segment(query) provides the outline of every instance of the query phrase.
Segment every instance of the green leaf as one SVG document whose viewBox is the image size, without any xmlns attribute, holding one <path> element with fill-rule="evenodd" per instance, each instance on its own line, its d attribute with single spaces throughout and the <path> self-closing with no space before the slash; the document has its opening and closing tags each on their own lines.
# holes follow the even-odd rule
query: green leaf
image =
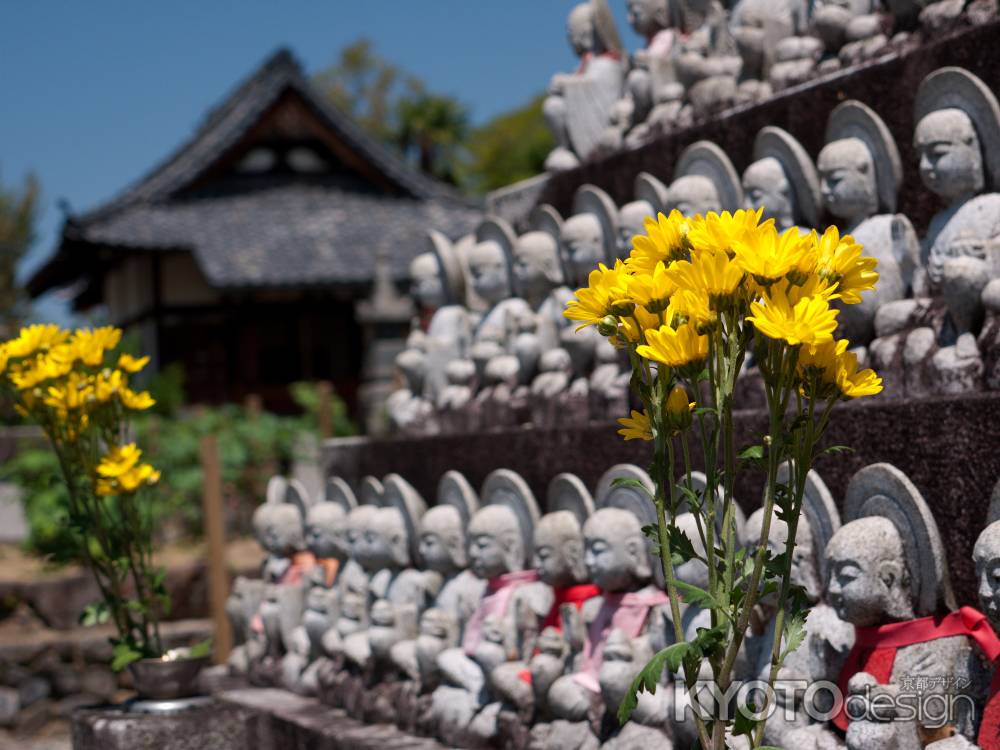
<svg viewBox="0 0 1000 750">
<path fill-rule="evenodd" d="M 785 642 L 785 647 L 780 656 L 780 663 L 784 663 L 787 656 L 798 648 L 803 642 L 806 636 L 805 622 L 806 616 L 801 613 L 797 613 L 787 619 L 785 624 L 783 637 Z"/>
<path fill-rule="evenodd" d="M 762 459 L 764 455 L 764 450 L 762 445 L 753 445 L 745 448 L 738 454 L 738 458 L 745 460 L 754 459 Z"/>
<path fill-rule="evenodd" d="M 617 716 L 620 724 L 624 726 L 637 706 L 637 697 L 639 692 L 643 691 L 655 694 L 665 666 L 673 673 L 678 672 L 685 657 L 691 649 L 691 643 L 681 642 L 670 646 L 658 652 L 640 672 L 633 681 L 618 710 Z"/>
<path fill-rule="evenodd" d="M 680 592 L 682 596 L 684 603 L 708 609 L 719 609 L 720 605 L 710 593 L 700 588 L 676 579 L 675 585 Z"/>
<path fill-rule="evenodd" d="M 212 653 L 213 643 L 211 638 L 208 638 L 190 647 L 189 652 L 189 658 L 194 659 L 210 655 Z"/>
<path fill-rule="evenodd" d="M 646 495 L 652 499 L 653 496 L 648 487 L 639 480 L 634 478 L 626 477 L 620 477 L 615 479 L 612 483 L 612 488 L 633 488 L 642 490 Z"/>
<path fill-rule="evenodd" d="M 671 523 L 668 527 L 668 534 L 672 552 L 680 557 L 683 563 L 684 562 L 694 559 L 703 559 L 696 551 L 691 540 L 683 530 L 677 526 Z"/>
<path fill-rule="evenodd" d="M 850 452 L 854 452 L 855 449 L 850 446 L 842 445 L 835 445 L 824 448 L 820 453 L 821 455 L 827 453 L 833 454 Z"/>
<path fill-rule="evenodd" d="M 80 619 L 80 624 L 85 627 L 91 627 L 108 622 L 110 615 L 108 608 L 105 602 L 100 602 L 87 606 L 81 614 Z"/>
<path fill-rule="evenodd" d="M 737 736 L 744 735 L 750 736 L 758 723 L 747 714 L 756 711 L 756 705 L 747 706 L 751 711 L 744 711 L 741 705 L 736 712 L 733 730 L 733 734 Z"/>
<path fill-rule="evenodd" d="M 143 658 L 142 654 L 134 649 L 126 643 L 118 643 L 113 646 L 111 667 L 114 672 L 119 672 L 123 670 L 130 664 Z"/>
</svg>

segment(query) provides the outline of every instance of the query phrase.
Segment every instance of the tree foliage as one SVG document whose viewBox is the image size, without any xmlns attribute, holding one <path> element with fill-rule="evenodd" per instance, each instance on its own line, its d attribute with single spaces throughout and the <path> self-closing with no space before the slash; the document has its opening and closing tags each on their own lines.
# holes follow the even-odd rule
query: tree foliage
<svg viewBox="0 0 1000 750">
<path fill-rule="evenodd" d="M 25 292 L 17 283 L 17 266 L 35 240 L 40 196 L 39 183 L 33 175 L 28 175 L 19 187 L 6 186 L 0 181 L 0 338 L 10 338 L 27 315 Z"/>
<path fill-rule="evenodd" d="M 554 144 L 541 113 L 543 96 L 536 97 L 526 105 L 500 115 L 480 127 L 471 127 L 468 107 L 453 96 L 430 91 L 423 81 L 388 61 L 376 52 L 370 40 L 362 38 L 341 50 L 336 62 L 316 75 L 316 84 L 337 107 L 348 114 L 368 133 L 401 152 L 425 173 L 475 193 L 488 191 L 542 172 L 545 157 Z"/>
<path fill-rule="evenodd" d="M 553 137 L 545 124 L 542 112 L 543 95 L 539 95 L 523 106 L 501 114 L 471 132 L 467 145 L 468 161 L 463 170 L 463 186 L 474 192 L 483 192 L 496 189 L 543 172 L 545 158 L 555 145 Z"/>
</svg>

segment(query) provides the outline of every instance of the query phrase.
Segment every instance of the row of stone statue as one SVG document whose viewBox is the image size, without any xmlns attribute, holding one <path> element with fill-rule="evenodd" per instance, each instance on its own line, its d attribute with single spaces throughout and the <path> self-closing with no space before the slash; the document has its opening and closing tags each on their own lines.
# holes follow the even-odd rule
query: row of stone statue
<svg viewBox="0 0 1000 750">
<path fill-rule="evenodd" d="M 261 580 L 237 579 L 228 606 L 237 641 L 227 669 L 258 684 L 279 685 L 341 707 L 362 720 L 398 722 L 406 731 L 438 737 L 449 746 L 563 748 L 688 747 L 695 738 L 691 714 L 669 710 L 682 693 L 678 676 L 666 671 L 655 694 L 642 693 L 632 721 L 620 729 L 613 717 L 631 682 L 655 652 L 674 642 L 674 629 L 658 563 L 642 527 L 655 522 L 649 475 L 635 466 L 618 464 L 602 476 L 593 493 L 573 474 L 558 474 L 548 486 L 545 515 L 522 477 L 503 468 L 489 475 L 478 494 L 457 471 L 442 476 L 433 508 L 399 475 L 364 479 L 356 494 L 342 479 L 330 479 L 324 497 L 314 500 L 295 482 L 275 478 L 254 520 L 258 538 L 267 555 Z M 1000 646 L 1000 528 L 1000 490 L 995 492 L 988 525 L 974 548 L 983 615 L 968 607 L 956 610 L 943 546 L 933 516 L 919 492 L 903 473 L 889 464 L 874 464 L 857 472 L 846 490 L 843 525 L 832 495 L 814 471 L 810 473 L 793 557 L 792 580 L 803 587 L 811 606 L 805 640 L 783 665 L 779 679 L 805 681 L 798 692 L 778 693 L 781 711 L 766 722 L 766 744 L 785 747 L 843 748 L 845 740 L 816 711 L 830 713 L 829 694 L 803 694 L 804 686 L 826 679 L 869 701 L 871 684 L 890 697 L 902 695 L 904 679 L 923 676 L 943 680 L 921 692 L 950 698 L 954 709 L 945 722 L 956 735 L 931 746 L 938 750 L 972 746 L 978 731 L 985 749 L 1000 744 L 1000 698 L 994 706 L 990 677 Z M 915 748 L 931 729 L 917 721 L 894 721 L 893 713 L 836 715 L 831 723 L 845 730 L 848 749 Z M 741 682 L 767 677 L 777 604 L 770 594 L 760 602 L 736 669 Z M 708 611 L 681 602 L 682 628 L 689 640 L 708 624 Z M 679 581 L 706 588 L 706 564 L 695 558 L 676 569 Z M 737 521 L 742 540 L 753 546 L 762 534 L 763 509 Z M 683 507 L 675 520 L 702 556 L 695 517 Z M 784 551 L 788 528 L 775 516 L 767 541 L 774 555 Z M 694 476 L 694 490 L 704 492 L 704 476 Z"/>
<path fill-rule="evenodd" d="M 626 415 L 628 371 L 617 353 L 592 330 L 577 333 L 562 315 L 565 303 L 597 264 L 626 256 L 646 217 L 675 209 L 688 214 L 761 206 L 780 228 L 821 229 L 826 214 L 878 259 L 879 286 L 859 304 L 843 307 L 840 332 L 883 377 L 886 398 L 956 393 L 1000 386 L 1000 104 L 984 82 L 961 68 L 941 68 L 924 79 L 915 98 L 914 135 L 923 185 L 946 204 L 919 239 L 909 219 L 895 210 L 903 172 L 898 148 L 881 118 L 858 100 L 843 102 L 828 115 L 825 145 L 815 162 L 793 136 L 777 127 L 764 127 L 756 137 L 753 160 L 741 177 L 720 147 L 705 141 L 694 143 L 680 155 L 669 186 L 646 172 L 636 178 L 634 201 L 619 207 L 600 189 L 586 184 L 577 191 L 573 216 L 563 220 L 551 206 L 538 206 L 531 215 L 531 230 L 518 236 L 502 219 L 485 219 L 475 234 L 453 244 L 436 231 L 429 235 L 430 251 L 416 258 L 411 267 L 412 291 L 425 313 L 397 364 L 407 383 L 388 400 L 388 415 L 398 431 L 465 431 L 530 422 L 544 427 Z"/>
<path fill-rule="evenodd" d="M 644 143 L 652 136 L 687 126 L 697 120 L 735 106 L 763 101 L 777 91 L 917 42 L 909 31 L 919 24 L 923 36 L 955 23 L 965 13 L 971 23 L 980 22 L 996 9 L 990 4 L 943 0 L 929 3 L 911 0 L 823 0 L 736 0 L 728 10 L 720 0 L 627 0 L 629 24 L 648 44 L 627 58 L 607 0 L 589 0 L 573 8 L 567 22 L 568 41 L 581 62 L 575 72 L 553 76 L 543 111 L 558 144 L 546 161 L 547 171 L 571 169 L 590 156 Z"/>
</svg>

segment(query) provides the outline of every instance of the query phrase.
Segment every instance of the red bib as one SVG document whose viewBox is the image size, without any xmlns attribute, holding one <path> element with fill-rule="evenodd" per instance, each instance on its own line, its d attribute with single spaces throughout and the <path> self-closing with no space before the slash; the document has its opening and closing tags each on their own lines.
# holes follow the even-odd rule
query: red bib
<svg viewBox="0 0 1000 750">
<path fill-rule="evenodd" d="M 963 607 L 942 617 L 932 616 L 874 627 L 855 627 L 855 642 L 840 673 L 838 687 L 846 699 L 848 681 L 859 672 L 866 672 L 872 675 L 879 684 L 888 684 L 891 678 L 896 653 L 899 648 L 942 638 L 964 635 L 974 640 L 988 659 L 993 662 L 1000 654 L 1000 639 L 993 630 L 986 616 L 971 607 Z M 836 726 L 846 731 L 849 721 L 844 707 L 833 720 Z M 995 709 L 1000 719 L 1000 704 Z M 986 724 L 987 706 L 982 725 Z M 991 746 L 1000 750 L 1000 744 Z"/>
</svg>

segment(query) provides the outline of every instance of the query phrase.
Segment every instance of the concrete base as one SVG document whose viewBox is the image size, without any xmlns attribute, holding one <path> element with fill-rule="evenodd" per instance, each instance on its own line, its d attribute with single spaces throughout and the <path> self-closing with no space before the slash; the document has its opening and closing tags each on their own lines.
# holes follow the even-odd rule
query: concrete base
<svg viewBox="0 0 1000 750">
<path fill-rule="evenodd" d="M 126 712 L 119 708 L 80 709 L 72 715 L 73 750 L 416 750 L 444 750 L 443 746 L 433 740 L 408 736 L 390 724 L 363 724 L 347 717 L 344 712 L 283 690 L 249 688 L 220 693 L 210 705 L 170 716 L 142 715 Z"/>
</svg>

